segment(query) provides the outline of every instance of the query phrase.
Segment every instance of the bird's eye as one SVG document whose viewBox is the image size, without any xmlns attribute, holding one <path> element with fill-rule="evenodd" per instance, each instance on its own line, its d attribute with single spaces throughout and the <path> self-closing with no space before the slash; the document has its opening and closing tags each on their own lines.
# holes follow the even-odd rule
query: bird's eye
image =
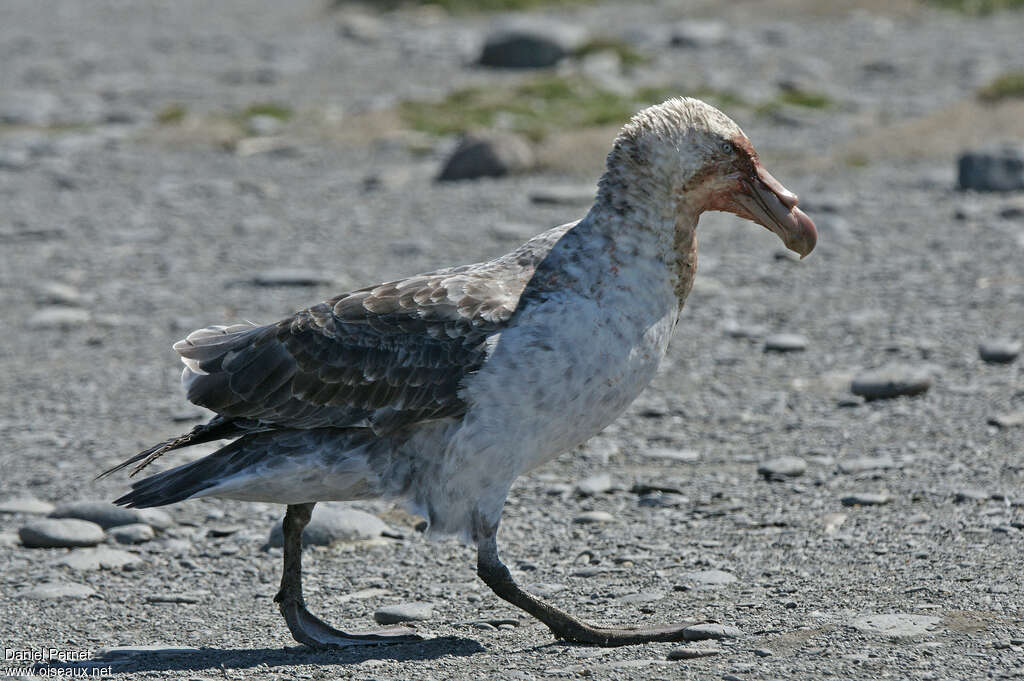
<svg viewBox="0 0 1024 681">
<path fill-rule="evenodd" d="M 727 142 L 721 142 L 720 148 L 723 153 L 727 155 L 732 155 L 735 151 L 734 147 L 731 143 Z"/>
</svg>

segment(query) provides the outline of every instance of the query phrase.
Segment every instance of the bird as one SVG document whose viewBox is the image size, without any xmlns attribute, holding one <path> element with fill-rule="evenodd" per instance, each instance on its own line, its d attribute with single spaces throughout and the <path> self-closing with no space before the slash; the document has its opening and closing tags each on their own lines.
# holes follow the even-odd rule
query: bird
<svg viewBox="0 0 1024 681">
<path fill-rule="evenodd" d="M 134 464 L 133 475 L 173 450 L 226 438 L 233 440 L 208 456 L 141 479 L 113 503 L 145 509 L 204 496 L 285 504 L 282 579 L 275 600 L 295 641 L 319 649 L 422 640 L 411 627 L 342 632 L 310 613 L 302 596 L 302 533 L 317 502 L 374 499 L 395 500 L 425 519 L 431 536 L 455 535 L 477 547 L 477 574 L 497 596 L 540 620 L 558 640 L 609 647 L 681 639 L 688 623 L 645 627 L 599 627 L 586 622 L 520 588 L 498 554 L 497 532 L 511 483 L 519 476 L 580 445 L 615 420 L 654 378 L 696 274 L 698 217 L 705 211 L 727 211 L 766 227 L 802 258 L 814 249 L 818 235 L 813 221 L 798 206 L 798 199 L 765 169 L 749 139 L 729 116 L 699 99 L 678 97 L 636 112 L 615 138 L 591 208 L 583 218 L 543 232 L 516 249 L 491 261 L 433 271 L 348 292 L 270 324 L 216 325 L 197 330 L 172 346 L 184 364 L 182 381 L 188 400 L 215 413 L 210 421 L 145 450 L 100 475 L 105 476 Z"/>
</svg>

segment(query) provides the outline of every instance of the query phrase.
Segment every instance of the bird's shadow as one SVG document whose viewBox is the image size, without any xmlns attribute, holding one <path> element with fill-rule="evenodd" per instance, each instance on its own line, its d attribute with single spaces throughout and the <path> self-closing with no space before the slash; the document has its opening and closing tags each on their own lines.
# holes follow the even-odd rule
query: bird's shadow
<svg viewBox="0 0 1024 681">
<path fill-rule="evenodd" d="M 188 648 L 142 649 L 128 653 L 114 654 L 79 662 L 37 664 L 34 668 L 36 674 L 57 674 L 56 669 L 74 670 L 85 675 L 100 673 L 117 674 L 144 672 L 248 669 L 256 667 L 290 667 L 314 664 L 320 666 L 336 665 L 343 666 L 358 664 L 370 660 L 413 661 L 431 660 L 443 657 L 466 657 L 486 651 L 476 640 L 457 637 L 441 637 L 411 643 L 353 647 L 327 651 L 315 650 L 302 646 L 283 648 L 229 649 L 207 648 L 192 649 Z"/>
</svg>

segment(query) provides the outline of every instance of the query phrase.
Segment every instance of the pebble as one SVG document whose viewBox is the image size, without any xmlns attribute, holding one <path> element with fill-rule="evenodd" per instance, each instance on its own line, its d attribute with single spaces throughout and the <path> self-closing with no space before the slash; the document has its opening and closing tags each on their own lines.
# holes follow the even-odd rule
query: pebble
<svg viewBox="0 0 1024 681">
<path fill-rule="evenodd" d="M 497 132 L 468 134 L 462 139 L 446 161 L 438 177 L 439 181 L 454 181 L 487 177 L 498 177 L 528 171 L 534 164 L 534 154 L 528 142 L 516 134 Z"/>
<path fill-rule="evenodd" d="M 845 496 L 840 499 L 843 506 L 857 506 L 859 505 L 868 506 L 884 505 L 890 503 L 892 497 L 887 493 L 856 493 Z"/>
<path fill-rule="evenodd" d="M 1024 146 L 1007 144 L 966 152 L 958 158 L 958 184 L 961 189 L 969 189 L 981 191 L 994 191 L 1003 192 L 1024 189 Z"/>
<path fill-rule="evenodd" d="M 375 515 L 347 507 L 328 504 L 317 504 L 314 509 L 311 520 L 304 530 L 302 538 L 304 546 L 316 545 L 321 546 L 328 546 L 336 542 L 349 542 L 377 538 L 381 536 L 398 536 L 397 532 Z M 283 547 L 282 523 L 278 521 L 271 530 L 268 543 L 272 547 Z"/>
<path fill-rule="evenodd" d="M 829 513 L 822 518 L 824 532 L 830 535 L 835 534 L 846 520 L 848 516 L 844 513 Z"/>
<path fill-rule="evenodd" d="M 957 491 L 954 496 L 954 501 L 957 503 L 962 503 L 970 501 L 977 502 L 981 502 L 988 501 L 991 496 L 987 491 L 976 488 L 964 488 Z"/>
<path fill-rule="evenodd" d="M 211 592 L 204 590 L 196 590 L 185 592 L 173 592 L 147 595 L 146 602 L 153 604 L 161 603 L 184 604 L 192 604 L 197 603 L 209 596 Z"/>
<path fill-rule="evenodd" d="M 591 185 L 555 185 L 534 190 L 529 193 L 529 198 L 532 203 L 543 205 L 558 205 L 590 207 L 593 203 L 595 198 L 595 188 Z"/>
<path fill-rule="evenodd" d="M 69 329 L 73 327 L 85 325 L 90 322 L 91 316 L 89 311 L 78 308 L 59 306 L 41 308 L 37 312 L 30 316 L 27 322 L 29 328 L 38 330 L 47 329 Z"/>
<path fill-rule="evenodd" d="M 521 69 L 542 68 L 553 66 L 567 56 L 577 47 L 584 42 L 586 35 L 585 31 L 574 25 L 565 24 L 549 20 L 543 22 L 526 20 L 517 21 L 499 26 L 486 37 L 478 62 L 484 66 Z"/>
<path fill-rule="evenodd" d="M 758 466 L 757 472 L 767 480 L 772 481 L 778 481 L 801 476 L 806 472 L 807 464 L 803 459 L 793 456 L 783 456 L 777 458 L 771 459 L 762 463 Z"/>
<path fill-rule="evenodd" d="M 263 287 L 310 287 L 332 283 L 332 278 L 323 274 L 303 269 L 280 268 L 263 271 L 257 274 L 250 280 L 251 284 Z"/>
<path fill-rule="evenodd" d="M 989 363 L 1011 363 L 1020 355 L 1022 348 L 1022 342 L 1005 339 L 986 341 L 979 345 L 979 355 L 982 360 Z"/>
<path fill-rule="evenodd" d="M 743 633 L 741 630 L 734 626 L 711 623 L 688 626 L 683 631 L 683 636 L 685 641 L 697 641 L 711 639 L 732 639 L 741 637 Z"/>
<path fill-rule="evenodd" d="M 657 447 L 648 449 L 641 450 L 640 454 L 646 458 L 655 459 L 661 459 L 682 462 L 694 462 L 700 459 L 700 453 L 696 450 L 661 447 Z"/>
<path fill-rule="evenodd" d="M 618 597 L 614 600 L 622 604 L 637 604 L 655 602 L 663 599 L 666 594 L 662 591 L 653 590 L 651 591 L 645 591 L 626 594 Z"/>
<path fill-rule="evenodd" d="M 808 340 L 804 335 L 785 333 L 774 334 L 765 339 L 764 352 L 777 352 L 781 353 L 803 351 L 807 348 Z"/>
<path fill-rule="evenodd" d="M 867 471 L 893 468 L 897 465 L 890 455 L 882 455 L 875 457 L 856 457 L 839 461 L 838 466 L 840 472 L 847 474 L 858 473 Z"/>
<path fill-rule="evenodd" d="M 606 473 L 602 473 L 584 479 L 577 484 L 576 491 L 580 496 L 592 496 L 607 492 L 612 489 L 613 483 L 610 475 Z"/>
<path fill-rule="evenodd" d="M 104 538 L 104 529 L 96 523 L 75 519 L 59 519 L 45 518 L 33 521 L 19 530 L 19 537 L 24 547 L 33 548 L 89 547 L 101 543 Z"/>
<path fill-rule="evenodd" d="M 674 47 L 685 48 L 703 49 L 719 45 L 727 41 L 731 33 L 727 24 L 721 21 L 709 20 L 691 20 L 678 23 L 672 27 L 670 35 L 670 45 Z"/>
<path fill-rule="evenodd" d="M 679 647 L 671 650 L 667 655 L 667 659 L 672 660 L 680 660 L 697 659 L 717 655 L 721 653 L 720 649 L 685 647 Z"/>
<path fill-rule="evenodd" d="M 46 515 L 54 510 L 54 504 L 31 497 L 15 497 L 0 502 L 0 513 L 5 514 L 19 514 Z"/>
<path fill-rule="evenodd" d="M 988 424 L 1003 428 L 1009 428 L 1013 427 L 1024 426 L 1024 410 L 1015 412 L 995 415 L 988 419 Z"/>
<path fill-rule="evenodd" d="M 118 526 L 111 529 L 108 534 L 117 542 L 121 544 L 137 544 L 146 542 L 152 540 L 155 535 L 153 528 L 146 524 L 142 523 L 133 523 L 126 525 Z"/>
<path fill-rule="evenodd" d="M 89 571 L 104 569 L 109 570 L 118 569 L 134 565 L 140 562 L 140 558 L 134 554 L 116 549 L 104 547 L 76 549 L 57 561 L 57 565 L 63 565 L 76 570 Z"/>
<path fill-rule="evenodd" d="M 611 522 L 615 520 L 615 517 L 610 513 L 603 511 L 589 511 L 578 514 L 574 517 L 573 522 L 577 524 L 597 524 Z"/>
<path fill-rule="evenodd" d="M 85 599 L 96 593 L 94 589 L 88 586 L 69 582 L 54 582 L 41 584 L 21 592 L 19 596 L 32 600 Z"/>
<path fill-rule="evenodd" d="M 927 391 L 932 386 L 932 379 L 930 373 L 925 369 L 901 365 L 893 365 L 866 372 L 855 376 L 851 384 L 851 391 L 855 394 L 869 400 L 884 399 L 921 394 Z"/>
<path fill-rule="evenodd" d="M 939 626 L 942 620 L 938 617 L 912 614 L 894 613 L 890 614 L 869 615 L 857 617 L 850 621 L 850 626 L 863 633 L 883 636 L 887 638 L 900 640 L 914 638 L 933 633 Z"/>
<path fill-rule="evenodd" d="M 280 134 L 283 127 L 282 121 L 278 117 L 262 114 L 258 114 L 249 117 L 246 122 L 246 127 L 249 134 L 256 136 L 267 136 Z"/>
<path fill-rule="evenodd" d="M 374 612 L 374 619 L 378 624 L 386 625 L 409 621 L 423 621 L 431 619 L 434 614 L 432 603 L 424 602 L 409 602 L 382 607 Z"/>
<path fill-rule="evenodd" d="M 50 514 L 50 518 L 71 518 L 92 522 L 105 529 L 120 526 L 147 522 L 141 510 L 118 507 L 105 500 L 85 500 L 58 504 L 55 510 Z"/>
<path fill-rule="evenodd" d="M 686 582 L 691 582 L 702 588 L 716 588 L 726 586 L 734 583 L 738 581 L 736 576 L 726 571 L 712 569 L 708 570 L 695 571 L 684 573 L 680 578 Z"/>
<path fill-rule="evenodd" d="M 55 281 L 49 281 L 41 284 L 38 289 L 37 298 L 38 302 L 49 305 L 57 305 L 74 307 L 83 305 L 86 301 L 86 297 L 76 288 L 66 283 Z"/>
</svg>

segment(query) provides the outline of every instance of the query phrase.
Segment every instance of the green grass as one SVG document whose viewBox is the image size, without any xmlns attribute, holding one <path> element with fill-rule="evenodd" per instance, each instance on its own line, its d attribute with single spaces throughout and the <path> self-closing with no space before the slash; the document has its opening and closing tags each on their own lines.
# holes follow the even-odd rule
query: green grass
<svg viewBox="0 0 1024 681">
<path fill-rule="evenodd" d="M 270 102 L 264 103 L 255 103 L 248 106 L 240 113 L 240 117 L 244 120 L 259 115 L 272 117 L 280 121 L 287 121 L 293 116 L 294 112 L 290 107 L 278 103 Z"/>
<path fill-rule="evenodd" d="M 832 107 L 834 103 L 826 94 L 794 88 L 783 90 L 775 99 L 760 103 L 755 110 L 758 115 L 769 115 L 778 111 L 786 106 L 823 110 Z"/>
<path fill-rule="evenodd" d="M 1002 74 L 978 91 L 977 95 L 980 100 L 987 102 L 995 102 L 1010 99 L 1024 98 L 1024 71 L 1015 71 Z"/>
<path fill-rule="evenodd" d="M 590 54 L 607 51 L 615 53 L 619 58 L 622 65 L 628 67 L 642 65 L 650 62 L 652 58 L 639 52 L 628 43 L 620 39 L 603 37 L 591 39 L 583 44 L 574 51 L 574 56 L 581 58 Z"/>
<path fill-rule="evenodd" d="M 183 104 L 177 103 L 173 103 L 166 106 L 156 114 L 156 120 L 159 125 L 176 125 L 181 123 L 187 115 L 187 109 Z"/>
<path fill-rule="evenodd" d="M 923 0 L 928 4 L 938 7 L 976 16 L 985 15 L 1004 10 L 1024 10 L 1024 0 Z"/>
<path fill-rule="evenodd" d="M 406 5 L 432 6 L 439 7 L 451 13 L 473 13 L 527 10 L 545 7 L 573 5 L 591 3 L 596 0 L 363 0 L 359 4 L 367 5 L 381 9 L 390 10 Z M 349 0 L 332 0 L 331 5 L 336 8 L 349 4 L 354 4 Z"/>
<path fill-rule="evenodd" d="M 605 90 L 585 79 L 546 75 L 504 87 L 470 88 L 455 91 L 439 102 L 407 101 L 400 105 L 399 112 L 405 124 L 414 129 L 437 135 L 445 135 L 499 126 L 523 134 L 536 142 L 554 131 L 564 129 L 577 129 L 622 124 L 641 108 L 681 93 L 674 88 L 645 88 L 632 95 L 624 95 Z"/>
</svg>

